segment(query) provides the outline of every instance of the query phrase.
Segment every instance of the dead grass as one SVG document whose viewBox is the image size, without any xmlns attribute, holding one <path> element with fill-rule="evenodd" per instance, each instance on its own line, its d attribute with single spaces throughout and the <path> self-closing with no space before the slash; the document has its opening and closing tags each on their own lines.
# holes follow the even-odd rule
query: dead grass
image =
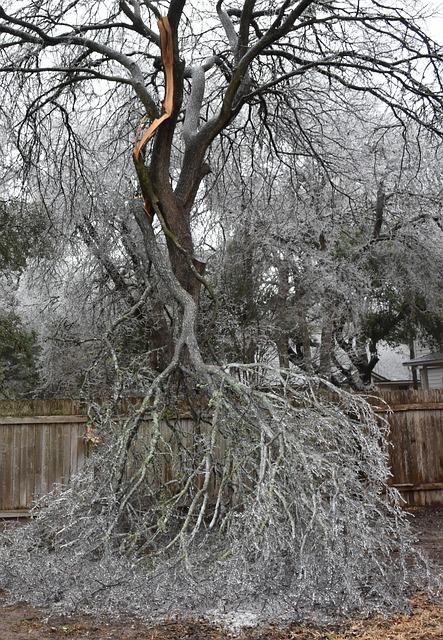
<svg viewBox="0 0 443 640">
<path fill-rule="evenodd" d="M 106 623 L 83 617 L 77 617 L 73 619 L 54 619 L 45 621 L 39 612 L 26 605 L 20 605 L 13 607 L 2 607 L 0 611 L 0 640 L 59 640 L 71 638 L 75 640 L 225 640 L 235 638 L 239 640 L 443 640 L 443 603 L 431 603 L 421 594 L 412 599 L 412 613 L 390 617 L 377 616 L 367 620 L 353 620 L 338 628 L 314 628 L 294 625 L 282 630 L 274 627 L 258 629 L 245 629 L 240 635 L 236 636 L 203 621 L 170 621 L 150 627 L 142 624 L 131 621 L 120 623 Z"/>
<path fill-rule="evenodd" d="M 240 636 L 241 640 L 443 640 L 443 603 L 430 603 L 424 595 L 418 595 L 412 599 L 412 610 L 410 614 L 399 615 L 391 617 L 376 616 L 368 620 L 355 620 L 348 623 L 339 629 L 310 629 L 305 627 L 295 626 L 285 630 L 272 629 L 251 631 L 245 632 Z"/>
<path fill-rule="evenodd" d="M 149 626 L 131 620 L 119 623 L 100 621 L 83 616 L 71 618 L 45 620 L 41 612 L 25 604 L 10 607 L 2 606 L 2 596 L 0 592 L 0 640 L 61 640 L 65 639 L 82 640 L 225 640 L 233 638 L 237 640 L 443 640 L 443 602 L 432 603 L 423 595 L 417 595 L 411 600 L 411 613 L 391 617 L 375 616 L 367 620 L 351 620 L 339 627 L 319 628 L 295 625 L 284 629 L 272 627 L 257 629 L 245 629 L 238 637 L 206 622 L 197 620 L 175 621 Z M 420 539 L 420 545 L 439 565 L 443 567 L 443 507 L 419 510 L 415 513 L 414 527 Z"/>
</svg>

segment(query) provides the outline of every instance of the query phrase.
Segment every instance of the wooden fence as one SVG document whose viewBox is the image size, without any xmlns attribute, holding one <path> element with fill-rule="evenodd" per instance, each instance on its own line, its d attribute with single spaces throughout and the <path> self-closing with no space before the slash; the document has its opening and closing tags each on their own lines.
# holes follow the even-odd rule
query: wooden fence
<svg viewBox="0 0 443 640">
<path fill-rule="evenodd" d="M 67 400 L 37 401 L 0 401 L 0 517 L 26 515 L 33 500 L 49 491 L 54 483 L 65 482 L 81 467 L 87 452 L 85 437 L 87 419 L 85 409 L 80 403 Z M 386 417 L 390 424 L 392 484 L 397 487 L 409 505 L 443 505 L 443 390 L 420 391 L 382 391 L 373 401 L 378 413 Z M 185 426 L 191 438 L 192 424 Z M 167 480 L 167 469 L 159 480 Z"/>
<path fill-rule="evenodd" d="M 27 514 L 34 499 L 50 491 L 54 483 L 66 482 L 81 466 L 86 454 L 86 444 L 84 436 L 87 418 L 79 403 L 72 402 L 68 400 L 56 400 L 52 401 L 0 401 L 0 517 L 17 517 Z"/>
<path fill-rule="evenodd" d="M 391 445 L 390 452 L 390 463 L 393 476 L 391 483 L 401 491 L 403 497 L 409 505 L 420 506 L 443 505 L 443 389 L 425 390 L 382 391 L 377 395 L 390 406 L 390 411 L 386 413 L 383 408 L 377 409 L 389 420 Z M 380 407 L 381 403 L 376 403 Z"/>
</svg>

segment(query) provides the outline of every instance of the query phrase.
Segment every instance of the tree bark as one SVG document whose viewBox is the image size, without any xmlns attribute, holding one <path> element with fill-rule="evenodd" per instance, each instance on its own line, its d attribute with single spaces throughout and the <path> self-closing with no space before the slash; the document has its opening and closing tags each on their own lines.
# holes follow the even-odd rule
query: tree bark
<svg viewBox="0 0 443 640">
<path fill-rule="evenodd" d="M 417 368 L 416 367 L 411 367 L 412 371 L 413 389 L 417 391 L 419 387 L 418 382 Z M 410 360 L 416 359 L 415 358 L 415 350 L 414 339 L 415 338 L 411 337 L 409 343 L 409 354 Z"/>
<path fill-rule="evenodd" d="M 289 368 L 289 342 L 288 319 L 289 274 L 289 270 L 287 262 L 284 258 L 278 266 L 278 287 L 276 299 L 276 321 L 277 319 L 276 343 L 279 360 L 279 364 L 281 368 Z"/>
<path fill-rule="evenodd" d="M 321 334 L 320 356 L 319 367 L 319 375 L 329 380 L 331 375 L 331 362 L 334 332 L 332 315 L 330 315 L 324 319 Z"/>
<path fill-rule="evenodd" d="M 310 335 L 309 328 L 306 316 L 306 309 L 303 300 L 299 300 L 298 305 L 298 325 L 302 344 L 303 354 L 303 366 L 304 370 L 308 373 L 312 373 L 312 363 Z"/>
</svg>

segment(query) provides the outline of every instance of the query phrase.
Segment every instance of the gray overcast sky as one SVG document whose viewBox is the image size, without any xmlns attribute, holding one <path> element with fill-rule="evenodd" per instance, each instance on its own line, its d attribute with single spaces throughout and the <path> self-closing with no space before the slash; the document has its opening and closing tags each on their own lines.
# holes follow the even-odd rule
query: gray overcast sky
<svg viewBox="0 0 443 640">
<path fill-rule="evenodd" d="M 430 36 L 437 42 L 443 46 L 443 2 L 440 0 L 434 0 L 430 2 L 423 3 L 427 6 L 434 9 L 437 13 L 437 15 L 428 21 L 428 31 Z"/>
</svg>

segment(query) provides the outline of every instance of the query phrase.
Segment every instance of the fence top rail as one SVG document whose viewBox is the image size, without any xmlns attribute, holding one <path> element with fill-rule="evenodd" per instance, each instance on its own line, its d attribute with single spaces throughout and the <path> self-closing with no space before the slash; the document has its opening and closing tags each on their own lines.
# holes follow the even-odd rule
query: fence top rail
<svg viewBox="0 0 443 640">
<path fill-rule="evenodd" d="M 0 400 L 0 419 L 19 418 L 27 418 L 34 417 L 39 419 L 45 417 L 77 417 L 82 416 L 86 418 L 88 411 L 88 404 L 84 401 L 73 399 L 36 399 Z M 443 404 L 443 389 L 434 389 L 432 390 L 378 390 L 363 395 L 373 405 L 376 410 L 386 411 L 385 403 L 394 411 L 441 409 Z M 142 398 L 134 396 L 121 400 L 118 407 L 122 414 L 127 414 L 129 408 L 139 405 Z M 100 399 L 97 404 L 105 403 L 107 399 Z"/>
<path fill-rule="evenodd" d="M 28 399 L 0 400 L 0 417 L 18 417 L 41 416 L 86 416 L 88 413 L 88 402 L 83 400 L 66 398 L 62 399 Z M 139 405 L 143 398 L 134 396 L 123 399 L 118 403 L 119 411 L 126 412 L 130 407 Z M 105 398 L 97 399 L 97 404 L 104 404 L 109 401 Z"/>
<path fill-rule="evenodd" d="M 435 389 L 433 390 L 379 390 L 371 394 L 366 395 L 366 398 L 373 408 L 376 413 L 383 413 L 391 411 L 395 413 L 399 412 L 414 411 L 439 411 L 443 410 L 443 389 Z"/>
<path fill-rule="evenodd" d="M 372 405 L 375 412 L 378 413 L 392 412 L 394 413 L 398 412 L 413 411 L 430 411 L 443 410 L 443 402 L 441 403 L 421 403 L 399 404 L 376 405 Z"/>
<path fill-rule="evenodd" d="M 15 425 L 26 424 L 30 425 L 39 424 L 74 424 L 85 423 L 88 421 L 88 417 L 84 415 L 59 415 L 51 416 L 48 415 L 44 416 L 0 416 L 0 425 Z"/>
<path fill-rule="evenodd" d="M 378 390 L 368 395 L 368 399 L 374 399 L 379 398 L 391 405 L 412 404 L 443 403 L 443 389 L 419 390 Z"/>
<path fill-rule="evenodd" d="M 86 415 L 87 411 L 87 405 L 78 400 L 66 399 L 17 399 L 15 400 L 0 400 L 0 417 L 59 416 Z"/>
</svg>

